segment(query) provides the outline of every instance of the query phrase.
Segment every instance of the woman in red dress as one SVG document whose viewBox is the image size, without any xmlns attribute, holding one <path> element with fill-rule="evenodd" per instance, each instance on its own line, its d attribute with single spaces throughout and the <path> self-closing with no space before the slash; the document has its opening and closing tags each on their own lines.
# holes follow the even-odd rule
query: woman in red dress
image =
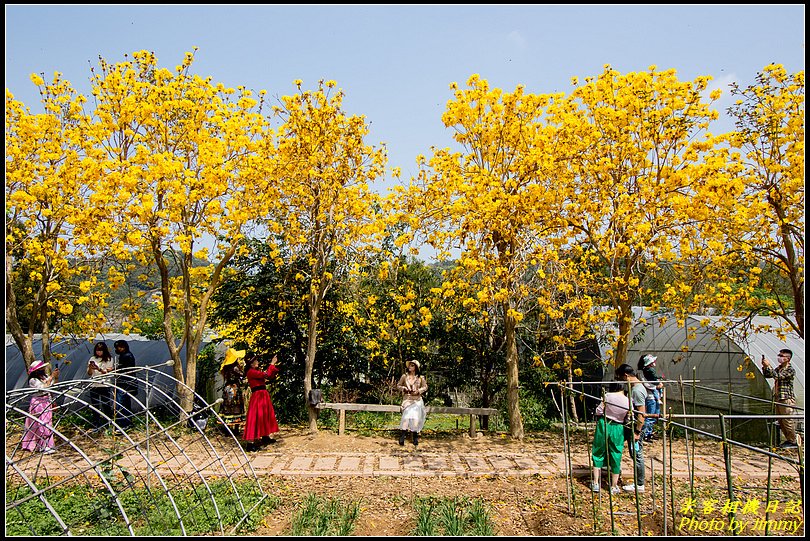
<svg viewBox="0 0 810 541">
<path fill-rule="evenodd" d="M 247 442 L 246 450 L 251 451 L 257 450 L 258 444 L 257 440 L 261 439 L 261 443 L 273 443 L 276 441 L 269 435 L 279 431 L 279 429 L 270 395 L 266 388 L 266 381 L 275 377 L 279 370 L 276 364 L 278 360 L 276 355 L 271 361 L 266 371 L 262 371 L 259 367 L 259 359 L 255 355 L 247 363 L 245 375 L 252 392 L 249 403 L 245 425 L 244 438 Z"/>
</svg>

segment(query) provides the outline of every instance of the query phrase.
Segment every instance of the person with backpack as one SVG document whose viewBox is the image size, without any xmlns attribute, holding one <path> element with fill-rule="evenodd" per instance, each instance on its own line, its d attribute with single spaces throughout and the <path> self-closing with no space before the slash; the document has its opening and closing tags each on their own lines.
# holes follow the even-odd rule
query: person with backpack
<svg viewBox="0 0 810 541">
<path fill-rule="evenodd" d="M 663 385 L 660 381 L 660 377 L 656 371 L 656 365 L 657 357 L 650 354 L 643 354 L 639 360 L 637 367 L 637 373 L 647 392 L 647 397 L 645 403 L 645 409 L 646 413 L 644 425 L 642 429 L 642 437 L 645 442 L 651 442 L 657 438 L 654 433 L 654 427 L 656 420 L 660 415 L 661 396 Z"/>
</svg>

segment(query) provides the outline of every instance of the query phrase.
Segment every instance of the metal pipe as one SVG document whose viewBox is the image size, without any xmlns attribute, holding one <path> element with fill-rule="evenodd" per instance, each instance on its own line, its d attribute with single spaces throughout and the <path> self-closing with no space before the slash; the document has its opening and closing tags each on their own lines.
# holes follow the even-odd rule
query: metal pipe
<svg viewBox="0 0 810 541">
<path fill-rule="evenodd" d="M 565 400 L 564 391 L 565 387 L 560 389 L 561 399 L 561 406 L 560 410 L 563 418 L 564 456 L 564 460 L 566 475 L 566 490 L 568 502 L 568 511 L 572 512 L 572 495 L 573 487 L 569 481 L 572 476 L 572 466 L 570 461 L 568 436 L 567 431 L 567 420 Z"/>
<path fill-rule="evenodd" d="M 738 393 L 731 393 L 734 397 L 739 397 L 754 401 L 759 401 L 769 403 L 774 402 L 770 399 L 766 399 L 749 395 L 746 395 Z M 705 390 L 712 391 L 718 393 L 728 393 L 731 391 L 717 389 L 709 387 L 702 385 L 695 385 L 691 380 L 686 380 L 686 382 L 700 389 Z M 775 404 L 782 405 L 789 405 L 794 408 L 804 410 L 804 407 L 799 406 L 795 406 L 779 402 L 775 402 Z"/>
<path fill-rule="evenodd" d="M 731 447 L 728 443 L 726 432 L 726 423 L 723 414 L 719 414 L 721 433 L 723 445 L 724 462 L 725 466 L 728 497 L 728 501 L 731 502 L 735 501 L 731 472 Z M 735 514 L 732 506 L 730 506 L 729 515 L 729 526 L 734 520 Z M 736 530 L 732 528 L 732 534 L 736 536 Z"/>
</svg>

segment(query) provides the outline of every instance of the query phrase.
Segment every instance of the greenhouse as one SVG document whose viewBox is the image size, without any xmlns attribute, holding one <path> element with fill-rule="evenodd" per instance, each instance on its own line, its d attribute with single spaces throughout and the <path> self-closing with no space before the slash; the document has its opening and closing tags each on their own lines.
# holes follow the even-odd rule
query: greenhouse
<svg viewBox="0 0 810 541">
<path fill-rule="evenodd" d="M 151 340 L 138 335 L 106 334 L 97 336 L 92 340 L 83 338 L 67 337 L 52 341 L 50 350 L 57 359 L 51 365 L 59 365 L 61 382 L 86 379 L 87 361 L 93 354 L 93 347 L 96 342 L 105 342 L 111 352 L 114 352 L 113 343 L 120 339 L 127 341 L 136 361 L 137 367 L 152 367 L 151 375 L 162 380 L 168 378 L 173 380 L 173 369 L 165 364 L 170 358 L 170 352 L 165 340 Z M 6 392 L 27 386 L 28 376 L 21 352 L 9 334 L 6 334 L 6 357 L 5 368 Z M 42 359 L 42 341 L 37 335 L 32 343 L 35 358 Z M 150 397 L 154 406 L 166 401 L 164 397 L 156 394 Z M 184 347 L 179 353 L 185 370 L 186 352 Z M 164 383 L 165 388 L 172 388 Z"/>
<path fill-rule="evenodd" d="M 719 413 L 739 415 L 772 413 L 773 379 L 763 377 L 760 360 L 763 354 L 775 368 L 778 364 L 776 353 L 786 347 L 794 352 L 791 362 L 796 372 L 794 387 L 796 398 L 797 414 L 804 414 L 805 361 L 804 340 L 794 333 L 781 333 L 756 329 L 779 328 L 779 323 L 775 318 L 755 317 L 746 333 L 728 329 L 728 322 L 717 316 L 688 316 L 684 325 L 679 326 L 674 316 L 665 318 L 647 313 L 642 315 L 645 322 L 634 327 L 628 356 L 629 362 L 634 368 L 641 355 L 650 353 L 658 357 L 657 368 L 660 375 L 670 382 L 666 386 L 668 400 L 667 409 L 675 413 Z M 757 439 L 768 432 L 762 420 L 736 421 L 734 425 L 734 434 L 742 439 Z M 803 431 L 803 422 L 797 422 L 798 428 Z"/>
</svg>

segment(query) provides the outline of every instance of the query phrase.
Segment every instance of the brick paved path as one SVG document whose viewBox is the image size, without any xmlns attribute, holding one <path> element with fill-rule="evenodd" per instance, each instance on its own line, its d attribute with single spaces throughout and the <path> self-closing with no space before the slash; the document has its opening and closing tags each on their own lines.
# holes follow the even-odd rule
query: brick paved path
<svg viewBox="0 0 810 541">
<path fill-rule="evenodd" d="M 394 443 L 390 452 L 361 453 L 341 452 L 301 453 L 292 454 L 272 451 L 272 447 L 249 454 L 253 469 L 259 475 L 302 476 L 462 476 L 468 477 L 494 475 L 502 476 L 565 475 L 565 462 L 563 453 L 491 453 L 483 454 L 448 452 L 439 453 L 421 449 L 416 450 L 411 446 L 399 448 Z M 736 477 L 753 478 L 767 478 L 767 456 L 748 456 L 738 458 L 732 457 L 732 475 Z M 722 457 L 698 457 L 695 461 L 695 475 L 703 477 L 712 476 L 725 477 L 725 469 Z M 677 478 L 689 478 L 686 454 L 674 454 L 672 458 L 673 476 Z M 575 476 L 588 475 L 588 456 L 583 453 L 572 454 L 573 471 Z M 773 475 L 797 475 L 796 469 L 784 461 L 774 460 L 772 467 Z M 661 449 L 657 452 L 647 453 L 648 476 L 651 467 L 657 475 L 662 472 Z M 622 466 L 622 471 L 632 471 L 626 452 Z"/>
<path fill-rule="evenodd" d="M 567 470 L 564 451 L 552 452 L 537 449 L 509 450 L 462 448 L 448 449 L 433 445 L 426 439 L 417 449 L 410 444 L 400 447 L 395 440 L 372 451 L 315 451 L 283 447 L 283 437 L 281 446 L 269 445 L 256 452 L 247 453 L 249 465 L 245 463 L 240 449 L 232 441 L 215 445 L 216 451 L 201 445 L 199 440 L 182 444 L 183 455 L 171 456 L 173 449 L 160 451 L 153 464 L 160 475 L 180 473 L 191 475 L 197 470 L 210 475 L 220 475 L 224 466 L 236 468 L 249 467 L 258 475 L 318 477 L 335 476 L 449 477 L 512 476 L 565 476 Z M 732 454 L 732 477 L 765 479 L 768 474 L 768 456 L 745 449 L 733 449 Z M 84 463 L 84 457 L 73 457 L 67 448 L 55 455 L 23 454 L 18 457 L 22 464 L 37 467 L 41 460 L 53 475 L 68 475 L 71 468 L 61 471 L 64 466 Z M 721 446 L 715 445 L 699 450 L 693 466 L 696 476 L 726 478 Z M 589 445 L 577 444 L 571 451 L 572 472 L 575 477 L 589 476 Z M 671 463 L 672 477 L 688 480 L 690 468 L 683 445 L 678 445 L 671 458 L 667 456 L 667 466 Z M 661 444 L 644 448 L 647 475 L 663 473 Z M 799 477 L 796 467 L 783 460 L 773 459 L 771 476 Z M 122 463 L 132 468 L 144 466 L 141 455 L 133 450 L 122 454 Z M 633 472 L 629 456 L 625 451 L 622 460 L 622 472 Z M 797 460 L 798 451 L 778 451 L 783 456 Z M 102 460 L 103 452 L 93 460 Z"/>
</svg>

